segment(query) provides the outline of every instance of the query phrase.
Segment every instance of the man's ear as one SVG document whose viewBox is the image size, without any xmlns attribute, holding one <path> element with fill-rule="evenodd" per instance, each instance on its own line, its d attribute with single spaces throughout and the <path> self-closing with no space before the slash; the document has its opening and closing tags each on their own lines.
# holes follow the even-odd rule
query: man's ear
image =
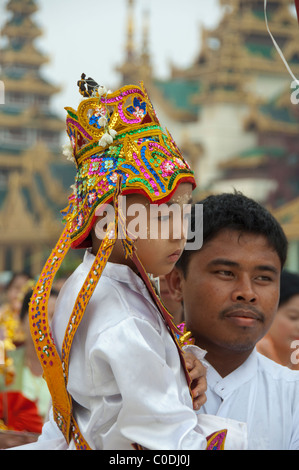
<svg viewBox="0 0 299 470">
<path fill-rule="evenodd" d="M 182 287 L 183 274 L 182 271 L 175 267 L 174 267 L 172 271 L 166 275 L 165 276 L 169 289 L 171 296 L 178 302 L 183 302 Z"/>
</svg>

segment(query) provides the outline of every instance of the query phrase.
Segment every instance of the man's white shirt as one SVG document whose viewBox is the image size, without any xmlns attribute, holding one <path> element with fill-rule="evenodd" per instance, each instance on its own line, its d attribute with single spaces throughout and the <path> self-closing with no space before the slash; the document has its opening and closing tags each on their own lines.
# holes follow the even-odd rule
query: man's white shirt
<svg viewBox="0 0 299 470">
<path fill-rule="evenodd" d="M 199 412 L 235 420 L 247 423 L 248 443 L 248 450 L 292 450 L 299 449 L 299 372 L 291 370 L 276 363 L 260 354 L 255 349 L 244 364 L 223 379 L 212 366 L 208 365 L 207 376 L 208 387 L 207 394 L 207 401 Z"/>
</svg>

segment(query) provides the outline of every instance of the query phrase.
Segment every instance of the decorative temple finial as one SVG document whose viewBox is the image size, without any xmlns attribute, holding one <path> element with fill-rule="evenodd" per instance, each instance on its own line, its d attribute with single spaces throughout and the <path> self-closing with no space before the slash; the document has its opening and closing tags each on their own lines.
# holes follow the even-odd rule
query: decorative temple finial
<svg viewBox="0 0 299 470">
<path fill-rule="evenodd" d="M 143 17 L 142 38 L 142 48 L 141 55 L 144 63 L 148 63 L 149 61 L 149 10 L 147 9 L 143 11 Z"/>
<path fill-rule="evenodd" d="M 134 60 L 135 56 L 134 34 L 135 27 L 134 26 L 134 0 L 128 0 L 128 4 L 127 23 L 127 34 L 126 49 L 127 61 L 130 62 Z"/>
</svg>

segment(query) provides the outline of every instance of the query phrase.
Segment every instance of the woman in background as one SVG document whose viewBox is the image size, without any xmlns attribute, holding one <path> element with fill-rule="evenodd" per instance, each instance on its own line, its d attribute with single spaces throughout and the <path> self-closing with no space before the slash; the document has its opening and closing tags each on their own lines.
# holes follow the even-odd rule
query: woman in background
<svg viewBox="0 0 299 470">
<path fill-rule="evenodd" d="M 280 293 L 280 298 L 278 310 L 273 322 L 268 332 L 257 345 L 257 349 L 259 352 L 280 364 L 295 370 L 299 370 L 299 351 L 296 354 L 296 349 L 299 350 L 299 274 L 283 271 L 281 276 Z"/>
</svg>

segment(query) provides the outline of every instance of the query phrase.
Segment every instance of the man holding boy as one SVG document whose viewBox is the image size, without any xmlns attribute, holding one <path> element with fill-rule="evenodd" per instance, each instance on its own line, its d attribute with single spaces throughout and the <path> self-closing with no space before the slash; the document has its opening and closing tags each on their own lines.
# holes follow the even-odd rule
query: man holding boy
<svg viewBox="0 0 299 470">
<path fill-rule="evenodd" d="M 242 424 L 219 418 L 201 421 L 193 409 L 192 398 L 196 398 L 192 374 L 176 335 L 178 331 L 155 290 L 152 279 L 170 272 L 182 252 L 186 241 L 183 221 L 185 205 L 190 203 L 192 190 L 195 186 L 194 175 L 168 132 L 163 131 L 145 89 L 141 86 L 127 86 L 111 93 L 83 75 L 78 83 L 83 99 L 76 110 L 67 107 L 67 130 L 71 145 L 66 151 L 68 157 L 76 164 L 77 172 L 73 195 L 69 199 L 69 205 L 65 213 L 65 228 L 46 264 L 34 289 L 29 312 L 31 331 L 51 394 L 53 404 L 50 417 L 35 448 L 44 449 L 77 449 L 126 450 L 133 449 L 197 450 L 246 447 L 247 443 Z M 152 237 L 150 231 L 137 239 L 128 230 L 128 221 L 119 201 L 120 196 L 126 196 L 128 210 L 137 204 L 145 209 L 145 223 L 150 221 L 152 206 L 175 205 L 179 208 L 179 219 L 183 226 L 177 235 L 170 230 L 168 237 Z M 48 321 L 47 306 L 50 289 L 55 275 L 69 248 L 88 248 L 83 261 L 66 282 L 60 292 L 51 326 Z M 167 216 L 157 214 L 158 234 L 170 222 Z M 113 210 L 112 220 L 106 218 L 110 206 Z M 98 225 L 106 230 L 98 237 Z"/>
<path fill-rule="evenodd" d="M 278 306 L 280 274 L 286 260 L 287 240 L 279 224 L 268 211 L 254 201 L 240 194 L 223 194 L 216 196 L 211 196 L 202 201 L 203 207 L 203 247 L 197 251 L 185 251 L 173 271 L 167 276 L 171 290 L 177 301 L 183 300 L 186 328 L 191 331 L 196 345 L 206 350 L 208 391 L 206 404 L 198 412 L 237 420 L 247 424 L 249 449 L 299 449 L 299 373 L 283 367 L 256 352 L 255 345 L 270 327 Z"/>
</svg>

